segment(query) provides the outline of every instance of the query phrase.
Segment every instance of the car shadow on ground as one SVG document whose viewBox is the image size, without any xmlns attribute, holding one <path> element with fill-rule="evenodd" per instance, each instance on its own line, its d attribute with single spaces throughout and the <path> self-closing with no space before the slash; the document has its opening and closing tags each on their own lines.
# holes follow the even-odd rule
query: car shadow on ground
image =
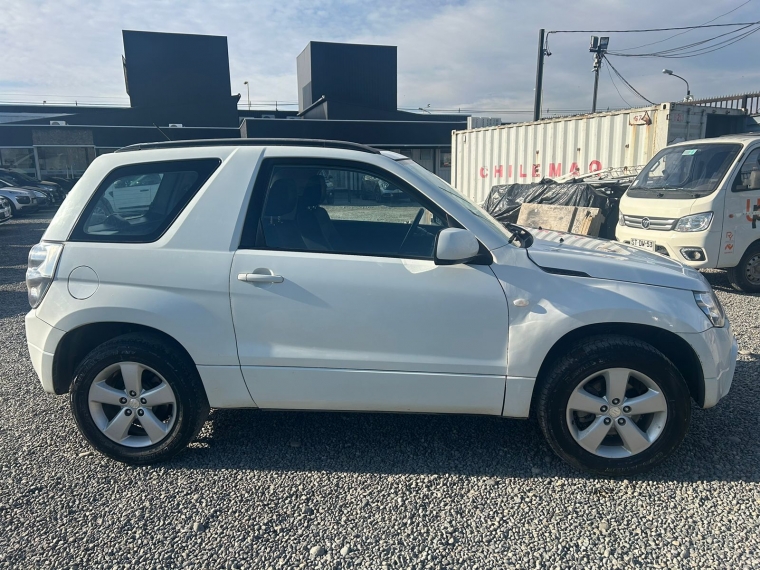
<svg viewBox="0 0 760 570">
<path fill-rule="evenodd" d="M 553 454 L 545 441 L 535 420 L 509 420 L 491 417 L 402 414 L 305 412 L 280 412 L 249 410 L 214 410 L 196 442 L 166 466 L 171 469 L 211 469 L 286 471 L 315 471 L 384 474 L 448 474 L 490 477 L 531 477 L 596 478 L 574 470 Z M 736 414 L 752 413 L 746 403 L 746 386 L 735 386 L 734 391 L 716 408 L 709 410 L 693 409 L 691 429 L 684 442 L 673 456 L 651 472 L 630 477 L 634 480 L 659 481 L 760 481 L 760 442 L 753 434 L 733 431 Z M 754 366 L 758 363 L 739 362 L 739 369 Z"/>
<path fill-rule="evenodd" d="M 731 285 L 728 279 L 727 272 L 720 270 L 713 270 L 711 271 L 701 271 L 702 275 L 706 278 L 708 282 L 714 290 L 733 294 L 738 296 L 749 297 L 753 296 L 757 297 L 757 295 L 752 293 L 747 293 L 734 289 Z"/>
</svg>

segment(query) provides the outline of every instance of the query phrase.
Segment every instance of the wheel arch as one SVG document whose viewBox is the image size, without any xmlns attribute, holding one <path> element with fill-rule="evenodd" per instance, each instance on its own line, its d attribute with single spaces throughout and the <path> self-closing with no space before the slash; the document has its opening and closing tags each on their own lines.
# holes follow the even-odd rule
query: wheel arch
<svg viewBox="0 0 760 570">
<path fill-rule="evenodd" d="M 758 238 L 748 244 L 741 256 L 740 261 L 749 250 L 755 247 L 760 247 L 760 237 L 758 237 Z"/>
<path fill-rule="evenodd" d="M 53 360 L 53 386 L 55 394 L 60 395 L 68 393 L 73 379 L 74 370 L 87 354 L 98 346 L 116 337 L 130 333 L 142 333 L 159 338 L 186 356 L 191 363 L 195 364 L 193 359 L 183 345 L 170 335 L 163 331 L 149 326 L 125 322 L 100 322 L 85 324 L 68 331 L 63 337 L 56 348 Z"/>
<path fill-rule="evenodd" d="M 598 323 L 580 327 L 568 332 L 553 345 L 542 362 L 533 391 L 532 402 L 536 400 L 536 395 L 542 383 L 552 366 L 568 349 L 574 343 L 588 337 L 602 335 L 619 335 L 637 339 L 649 344 L 661 352 L 673 363 L 683 376 L 691 396 L 700 407 L 704 405 L 705 395 L 704 377 L 701 363 L 697 354 L 688 342 L 673 332 L 653 326 L 630 323 Z"/>
</svg>

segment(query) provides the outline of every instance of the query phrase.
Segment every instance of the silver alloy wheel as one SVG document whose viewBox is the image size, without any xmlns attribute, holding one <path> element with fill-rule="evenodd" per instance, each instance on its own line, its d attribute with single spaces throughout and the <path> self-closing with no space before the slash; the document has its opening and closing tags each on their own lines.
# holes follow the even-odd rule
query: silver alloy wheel
<svg viewBox="0 0 760 570">
<path fill-rule="evenodd" d="M 756 253 L 753 257 L 749 259 L 745 267 L 745 275 L 748 281 L 754 285 L 760 285 L 760 253 Z"/>
<path fill-rule="evenodd" d="M 94 423 L 109 439 L 124 446 L 136 448 L 149 446 L 160 442 L 168 435 L 176 420 L 177 403 L 175 395 L 171 387 L 160 374 L 146 365 L 135 362 L 119 362 L 103 369 L 92 382 L 88 396 L 89 410 Z"/>
<path fill-rule="evenodd" d="M 593 374 L 582 381 L 572 392 L 566 408 L 566 419 L 569 430 L 576 442 L 587 451 L 601 457 L 610 458 L 623 458 L 638 454 L 651 446 L 663 431 L 667 418 L 667 402 L 660 387 L 649 377 L 637 371 L 626 368 L 610 368 Z"/>
</svg>

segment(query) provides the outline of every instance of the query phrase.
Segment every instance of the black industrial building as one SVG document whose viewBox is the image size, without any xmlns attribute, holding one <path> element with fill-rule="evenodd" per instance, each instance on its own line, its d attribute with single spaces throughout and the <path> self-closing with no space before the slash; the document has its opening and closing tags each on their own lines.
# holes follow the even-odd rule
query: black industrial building
<svg viewBox="0 0 760 570">
<path fill-rule="evenodd" d="M 43 178 L 47 175 L 77 179 L 95 157 L 130 144 L 167 140 L 230 138 L 292 138 L 331 139 L 358 142 L 404 153 L 442 177 L 449 178 L 451 130 L 466 128 L 467 115 L 438 115 L 403 112 L 397 109 L 397 47 L 310 42 L 297 58 L 299 111 L 240 109 L 239 95 L 231 95 L 227 37 L 124 31 L 124 81 L 131 107 L 115 107 L 32 105 L 0 105 L 0 164 Z"/>
</svg>

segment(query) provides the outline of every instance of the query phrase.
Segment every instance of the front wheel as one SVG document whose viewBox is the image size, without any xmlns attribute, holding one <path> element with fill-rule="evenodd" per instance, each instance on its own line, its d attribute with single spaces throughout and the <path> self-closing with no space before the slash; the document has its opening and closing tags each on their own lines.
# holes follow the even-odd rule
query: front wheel
<svg viewBox="0 0 760 570">
<path fill-rule="evenodd" d="M 747 250 L 736 267 L 728 269 L 727 273 L 729 281 L 733 288 L 740 291 L 748 293 L 760 293 L 760 243 L 756 243 Z"/>
<path fill-rule="evenodd" d="M 689 391 L 681 374 L 663 354 L 646 342 L 623 336 L 610 335 L 586 338 L 575 344 L 558 360 L 542 382 L 537 400 L 538 422 L 554 453 L 575 467 L 602 475 L 625 476 L 650 469 L 667 458 L 678 446 L 685 436 L 690 420 L 691 408 Z"/>
<path fill-rule="evenodd" d="M 95 449 L 116 460 L 135 465 L 143 465 L 167 459 L 184 449 L 198 434 L 209 413 L 209 405 L 196 368 L 192 362 L 176 348 L 159 338 L 147 335 L 129 334 L 109 340 L 89 353 L 76 369 L 70 395 L 71 409 L 80 431 Z"/>
</svg>

